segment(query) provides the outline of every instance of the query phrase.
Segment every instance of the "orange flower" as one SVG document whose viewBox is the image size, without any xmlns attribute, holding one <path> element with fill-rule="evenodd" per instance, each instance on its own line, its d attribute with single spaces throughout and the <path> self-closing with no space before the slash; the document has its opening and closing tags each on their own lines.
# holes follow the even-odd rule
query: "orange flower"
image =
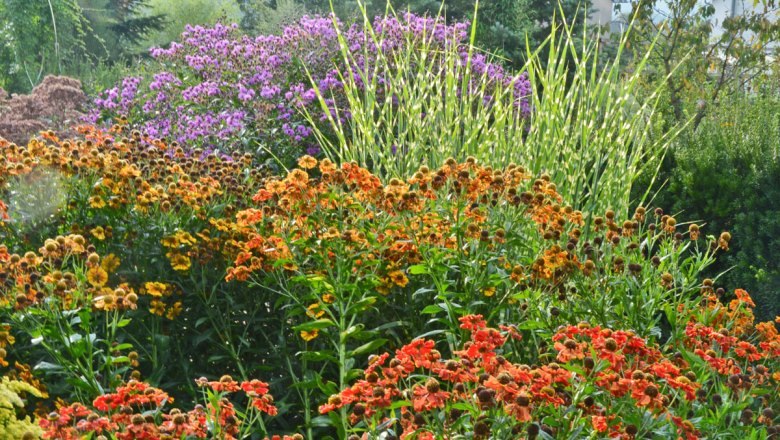
<svg viewBox="0 0 780 440">
<path fill-rule="evenodd" d="M 106 202 L 99 196 L 94 196 L 89 198 L 89 203 L 92 208 L 100 209 L 106 206 Z"/>
<path fill-rule="evenodd" d="M 151 301 L 150 306 L 150 310 L 154 315 L 163 316 L 165 313 L 165 304 L 161 301 L 160 301 L 156 299 Z"/>
<path fill-rule="evenodd" d="M 743 303 L 750 307 L 755 307 L 755 304 L 752 299 L 748 292 L 742 289 L 735 289 L 735 294 L 738 300 Z"/>
<path fill-rule="evenodd" d="M 15 338 L 10 333 L 10 326 L 6 325 L 0 327 L 0 341 L 0 348 L 2 348 L 15 343 Z"/>
<path fill-rule="evenodd" d="M 181 301 L 176 301 L 173 305 L 169 307 L 166 314 L 166 318 L 170 320 L 172 320 L 176 318 L 182 311 L 183 310 L 183 306 Z"/>
<path fill-rule="evenodd" d="M 565 363 L 571 360 L 576 359 L 582 360 L 585 356 L 583 348 L 586 344 L 578 342 L 572 339 L 567 339 L 562 342 L 559 341 L 554 343 L 554 348 L 559 351 L 557 358 L 559 362 Z"/>
<path fill-rule="evenodd" d="M 608 420 L 606 416 L 595 416 L 595 415 L 591 417 L 592 426 L 594 430 L 598 432 L 606 432 L 608 429 Z"/>
<path fill-rule="evenodd" d="M 217 381 L 209 381 L 204 377 L 195 380 L 196 384 L 200 387 L 204 388 L 207 387 L 211 388 L 214 392 L 225 392 L 230 393 L 238 391 L 242 389 L 239 383 L 238 383 L 229 375 L 224 375 Z"/>
<path fill-rule="evenodd" d="M 300 168 L 307 169 L 311 169 L 316 167 L 318 162 L 315 158 L 309 155 L 305 155 L 298 159 L 298 164 Z"/>
<path fill-rule="evenodd" d="M 415 412 L 427 411 L 432 409 L 445 407 L 444 406 L 447 400 L 450 396 L 449 392 L 441 391 L 439 383 L 435 378 L 429 378 L 424 385 L 418 385 L 414 387 L 412 403 Z"/>
<path fill-rule="evenodd" d="M 314 303 L 307 307 L 307 313 L 306 311 L 307 316 L 308 316 L 313 319 L 317 319 L 323 316 L 325 312 L 325 311 L 321 309 L 320 304 L 316 303 Z"/>
<path fill-rule="evenodd" d="M 8 208 L 6 204 L 1 200 L 0 201 L 0 220 L 9 220 L 10 218 L 8 214 Z"/>
</svg>

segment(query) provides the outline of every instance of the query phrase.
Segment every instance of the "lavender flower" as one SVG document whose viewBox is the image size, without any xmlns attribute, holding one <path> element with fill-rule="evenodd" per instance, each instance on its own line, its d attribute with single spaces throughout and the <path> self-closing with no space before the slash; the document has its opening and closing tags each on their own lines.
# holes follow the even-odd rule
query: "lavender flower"
<svg viewBox="0 0 780 440">
<path fill-rule="evenodd" d="M 324 96 L 332 117 L 340 117 L 343 123 L 350 117 L 338 72 L 344 71 L 337 30 L 344 36 L 356 63 L 362 67 L 370 67 L 379 57 L 373 54 L 377 49 L 360 25 L 346 26 L 332 17 L 304 17 L 295 24 L 284 28 L 281 34 L 252 37 L 241 34 L 237 25 L 187 26 L 179 41 L 168 48 L 153 48 L 150 52 L 160 71 L 145 82 L 139 77 L 128 77 L 115 87 L 106 90 L 95 99 L 86 119 L 93 123 L 112 123 L 117 115 L 126 115 L 134 127 L 144 129 L 154 136 L 172 138 L 193 147 L 228 150 L 255 140 L 276 149 L 275 155 L 293 157 L 302 153 L 315 151 L 312 128 L 301 113 L 304 107 L 326 124 L 328 117 L 319 107 L 317 94 L 309 81 L 309 73 Z M 464 67 L 468 62 L 474 74 L 487 76 L 491 81 L 512 88 L 518 108 L 527 115 L 530 111 L 529 101 L 530 85 L 525 76 L 512 76 L 480 54 L 468 54 L 465 43 L 468 35 L 469 22 L 446 25 L 442 19 L 406 14 L 400 17 L 376 17 L 373 25 L 375 32 L 383 34 L 382 52 L 391 52 L 422 41 L 442 47 L 458 46 Z M 373 78 L 380 87 L 387 79 Z M 485 98 L 487 103 L 492 99 L 489 94 Z"/>
</svg>

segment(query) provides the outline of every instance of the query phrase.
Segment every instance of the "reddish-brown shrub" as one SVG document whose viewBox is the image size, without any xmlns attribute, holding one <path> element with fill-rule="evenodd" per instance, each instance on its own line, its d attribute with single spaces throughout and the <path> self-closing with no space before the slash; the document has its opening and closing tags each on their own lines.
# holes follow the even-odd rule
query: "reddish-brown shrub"
<svg viewBox="0 0 780 440">
<path fill-rule="evenodd" d="M 43 130 L 50 130 L 62 135 L 72 134 L 71 127 L 78 122 L 83 115 L 81 109 L 86 100 L 86 95 L 82 90 L 80 81 L 76 79 L 62 76 L 46 76 L 42 82 L 27 95 L 19 95 L 15 94 L 8 98 L 6 91 L 0 88 L 0 137 L 18 143 L 25 143 L 32 136 Z"/>
</svg>

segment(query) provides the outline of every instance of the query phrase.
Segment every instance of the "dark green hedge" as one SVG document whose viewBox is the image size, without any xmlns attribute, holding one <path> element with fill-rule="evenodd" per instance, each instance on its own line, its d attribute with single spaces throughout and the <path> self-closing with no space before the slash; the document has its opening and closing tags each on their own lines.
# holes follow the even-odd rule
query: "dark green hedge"
<svg viewBox="0 0 780 440">
<path fill-rule="evenodd" d="M 685 132 L 664 163 L 661 177 L 669 181 L 656 198 L 655 204 L 666 208 L 667 212 L 680 213 L 679 219 L 706 221 L 704 233 L 717 236 L 723 230 L 731 231 L 733 238 L 730 251 L 722 256 L 711 270 L 711 276 L 727 271 L 717 282 L 729 291 L 740 286 L 750 292 L 757 304 L 756 314 L 763 319 L 771 319 L 780 313 L 780 99 L 776 93 L 757 95 L 743 95 L 725 100 L 712 110 L 695 131 Z"/>
</svg>

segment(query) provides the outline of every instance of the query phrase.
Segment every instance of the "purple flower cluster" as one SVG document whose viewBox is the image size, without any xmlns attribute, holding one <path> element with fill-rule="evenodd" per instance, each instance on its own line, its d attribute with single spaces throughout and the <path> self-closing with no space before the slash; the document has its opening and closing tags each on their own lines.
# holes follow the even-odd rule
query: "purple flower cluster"
<svg viewBox="0 0 780 440">
<path fill-rule="evenodd" d="M 91 123 L 112 122 L 118 115 L 126 115 L 133 126 L 157 137 L 166 137 L 191 146 L 232 150 L 248 146 L 250 142 L 260 142 L 279 156 L 292 158 L 304 152 L 317 153 L 312 129 L 300 111 L 304 105 L 313 114 L 320 114 L 320 121 L 327 121 L 327 114 L 320 110 L 315 90 L 309 79 L 310 74 L 331 108 L 339 107 L 341 117 L 350 117 L 343 101 L 342 86 L 338 73 L 344 67 L 337 30 L 331 17 L 303 17 L 298 23 L 285 28 L 281 34 L 252 37 L 241 34 L 237 25 L 188 26 L 178 43 L 172 43 L 169 48 L 155 48 L 150 51 L 159 71 L 145 82 L 140 77 L 128 77 L 115 87 L 104 91 L 94 102 L 94 106 L 88 117 Z M 464 49 L 469 23 L 446 24 L 438 19 L 407 14 L 402 17 L 378 17 L 374 23 L 374 31 L 383 35 L 381 50 L 386 53 L 423 40 L 441 47 L 453 44 Z M 529 82 L 523 76 L 513 77 L 482 55 L 472 54 L 469 60 L 474 73 L 487 75 L 492 81 L 513 85 L 519 108 L 528 113 Z M 376 60 L 371 54 L 378 49 L 359 25 L 347 26 L 335 21 L 346 41 L 354 61 L 363 66 Z M 462 63 L 469 62 L 468 52 L 462 49 Z M 380 86 L 384 78 L 376 78 Z"/>
</svg>

